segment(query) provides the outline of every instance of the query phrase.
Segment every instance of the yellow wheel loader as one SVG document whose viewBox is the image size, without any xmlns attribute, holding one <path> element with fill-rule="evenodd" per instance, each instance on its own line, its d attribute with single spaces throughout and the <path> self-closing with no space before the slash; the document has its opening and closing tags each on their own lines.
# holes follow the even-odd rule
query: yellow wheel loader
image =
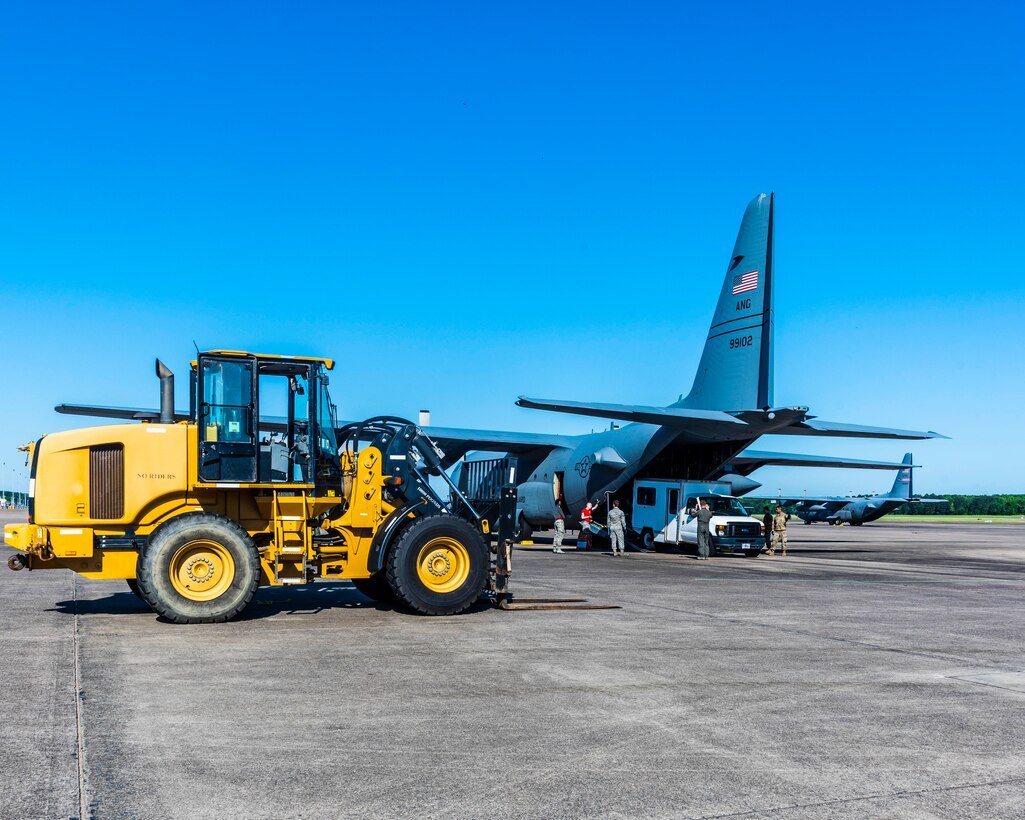
<svg viewBox="0 0 1025 820">
<path fill-rule="evenodd" d="M 328 391 L 330 359 L 272 356 L 220 350 L 198 354 L 192 367 L 190 413 L 175 414 L 173 374 L 157 360 L 161 389 L 160 412 L 62 405 L 58 411 L 135 421 L 49 434 L 26 446 L 31 468 L 28 523 L 5 526 L 5 544 L 19 551 L 7 561 L 10 569 L 69 569 L 91 579 L 121 579 L 156 612 L 175 623 L 220 622 L 241 614 L 260 586 L 307 584 L 319 578 L 351 580 L 363 593 L 421 614 L 445 615 L 463 612 L 477 601 L 493 576 L 486 524 L 450 480 L 451 503 L 430 487 L 429 475 L 449 479 L 440 468 L 443 453 L 413 422 L 386 416 L 339 427 Z"/>
</svg>

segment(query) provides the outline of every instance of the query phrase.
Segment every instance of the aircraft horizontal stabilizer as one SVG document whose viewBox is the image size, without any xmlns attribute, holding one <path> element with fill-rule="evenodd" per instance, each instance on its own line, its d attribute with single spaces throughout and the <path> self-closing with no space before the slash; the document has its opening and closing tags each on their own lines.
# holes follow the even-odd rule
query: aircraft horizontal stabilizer
<svg viewBox="0 0 1025 820">
<path fill-rule="evenodd" d="M 727 472 L 735 472 L 745 476 L 762 466 L 821 467 L 893 470 L 917 465 L 816 455 L 783 453 L 752 450 L 744 450 L 731 459 L 722 469 Z"/>
<path fill-rule="evenodd" d="M 594 417 L 673 427 L 690 432 L 699 438 L 708 435 L 722 436 L 728 439 L 743 437 L 748 426 L 745 422 L 727 413 L 716 411 L 668 407 L 625 405 L 605 403 L 591 403 L 527 398 L 520 396 L 516 403 L 521 407 Z"/>
<path fill-rule="evenodd" d="M 810 418 L 795 424 L 772 432 L 784 435 L 801 435 L 831 437 L 856 437 L 886 439 L 948 439 L 948 437 L 933 431 L 916 431 L 849 424 L 824 421 L 817 418 Z"/>
</svg>

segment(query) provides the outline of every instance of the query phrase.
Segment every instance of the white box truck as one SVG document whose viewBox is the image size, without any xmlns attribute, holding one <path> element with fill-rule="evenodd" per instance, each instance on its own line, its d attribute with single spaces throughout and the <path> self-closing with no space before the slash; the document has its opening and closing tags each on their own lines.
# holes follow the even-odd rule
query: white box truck
<svg viewBox="0 0 1025 820">
<path fill-rule="evenodd" d="M 710 526 L 713 550 L 724 553 L 735 553 L 753 557 L 759 554 L 764 545 L 764 525 L 750 516 L 738 498 L 730 495 L 731 486 L 725 482 L 700 482 L 665 479 L 638 479 L 634 482 L 631 527 L 638 533 L 645 548 L 654 549 L 673 547 L 688 551 L 697 550 L 697 519 L 688 513 L 700 502 L 707 502 L 714 513 Z"/>
</svg>

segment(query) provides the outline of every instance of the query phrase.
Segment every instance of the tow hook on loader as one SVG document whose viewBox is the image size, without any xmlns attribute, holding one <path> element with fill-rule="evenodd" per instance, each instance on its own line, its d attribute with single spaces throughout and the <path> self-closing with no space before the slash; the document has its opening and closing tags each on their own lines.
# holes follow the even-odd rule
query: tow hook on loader
<svg viewBox="0 0 1025 820">
<path fill-rule="evenodd" d="M 495 556 L 495 564 L 492 583 L 490 592 L 496 606 L 503 611 L 538 611 L 619 609 L 619 605 L 591 604 L 584 598 L 521 598 L 514 601 L 509 585 L 512 569 L 513 529 L 515 525 L 516 489 L 513 485 L 502 488 L 497 544 L 493 544 L 491 549 Z"/>
</svg>

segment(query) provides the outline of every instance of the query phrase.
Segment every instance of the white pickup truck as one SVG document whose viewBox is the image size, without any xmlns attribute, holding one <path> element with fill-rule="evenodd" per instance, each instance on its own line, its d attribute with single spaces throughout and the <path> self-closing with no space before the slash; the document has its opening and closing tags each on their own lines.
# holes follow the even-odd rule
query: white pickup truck
<svg viewBox="0 0 1025 820">
<path fill-rule="evenodd" d="M 753 558 L 759 554 L 764 544 L 764 525 L 750 516 L 738 499 L 728 494 L 729 485 L 721 482 L 687 482 L 653 479 L 640 479 L 635 482 L 634 501 L 631 519 L 632 528 L 640 534 L 642 543 L 647 547 L 658 549 L 660 545 L 677 547 L 690 551 L 697 548 L 697 520 L 691 513 L 698 503 L 707 502 L 714 515 L 710 524 L 713 549 L 719 552 L 739 553 Z"/>
</svg>

